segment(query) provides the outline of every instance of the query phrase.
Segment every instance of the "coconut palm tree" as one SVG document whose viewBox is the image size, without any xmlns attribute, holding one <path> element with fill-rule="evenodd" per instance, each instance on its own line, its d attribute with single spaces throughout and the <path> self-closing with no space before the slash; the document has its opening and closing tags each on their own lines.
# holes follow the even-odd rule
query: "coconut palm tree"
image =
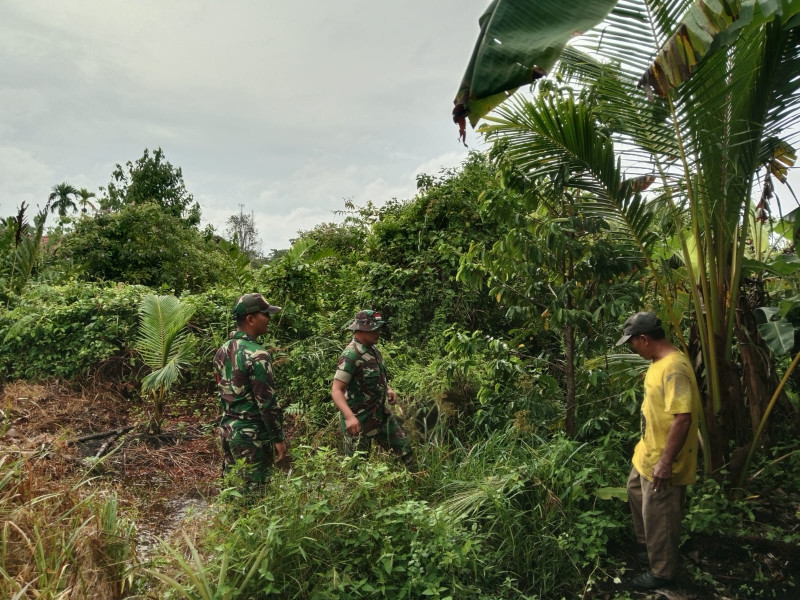
<svg viewBox="0 0 800 600">
<path fill-rule="evenodd" d="M 194 308 L 182 302 L 173 296 L 158 296 L 150 294 L 143 298 L 139 306 L 139 335 L 135 347 L 148 367 L 152 370 L 142 381 L 142 393 L 150 395 L 153 401 L 153 410 L 150 420 L 150 429 L 152 433 L 160 434 L 163 417 L 164 402 L 170 388 L 180 377 L 181 369 L 185 367 L 193 355 L 197 340 L 185 327 L 194 312 Z"/>
<path fill-rule="evenodd" d="M 68 210 L 77 211 L 77 207 L 74 198 L 78 194 L 78 190 L 65 182 L 60 184 L 54 185 L 48 198 L 47 208 L 51 212 L 58 212 L 60 217 L 66 216 Z"/>
<path fill-rule="evenodd" d="M 96 210 L 96 205 L 89 200 L 91 198 L 96 198 L 96 194 L 87 190 L 86 188 L 82 188 L 75 193 L 78 195 L 77 204 L 80 205 L 82 213 L 87 213 L 87 206 L 91 208 L 92 210 Z"/>
<path fill-rule="evenodd" d="M 571 82 L 587 102 L 576 101 L 568 94 L 510 102 L 488 119 L 487 134 L 503 141 L 505 159 L 528 178 L 569 176 L 571 186 L 596 196 L 595 210 L 606 215 L 649 262 L 667 306 L 664 312 L 680 335 L 680 312 L 674 308 L 676 297 L 659 273 L 639 219 L 646 209 L 634 182 L 650 175 L 657 181 L 648 198 L 662 202 L 672 221 L 670 239 L 682 260 L 683 288 L 690 294 L 706 385 L 705 413 L 713 467 L 728 462 L 730 440 L 743 447 L 752 440 L 770 391 L 743 387 L 732 359 L 745 255 L 755 208 L 763 219 L 763 193 L 772 188 L 772 177 L 782 179 L 792 162 L 793 146 L 800 121 L 800 2 L 738 1 L 722 3 L 682 0 L 619 0 L 603 22 L 575 43 L 585 52 L 567 51 L 562 56 L 560 76 Z M 489 31 L 480 43 L 519 47 Z M 528 10 L 559 4 L 550 0 L 524 3 Z M 469 96 L 461 91 L 462 111 L 469 111 Z M 476 89 L 477 75 L 471 74 L 470 84 Z"/>
</svg>

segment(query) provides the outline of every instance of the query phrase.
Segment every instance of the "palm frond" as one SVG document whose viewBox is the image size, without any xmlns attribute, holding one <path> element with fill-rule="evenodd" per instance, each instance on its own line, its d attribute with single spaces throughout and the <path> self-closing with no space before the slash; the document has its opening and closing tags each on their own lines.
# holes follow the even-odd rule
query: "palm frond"
<svg viewBox="0 0 800 600">
<path fill-rule="evenodd" d="M 487 119 L 494 124 L 484 127 L 489 137 L 501 140 L 503 144 L 502 153 L 531 179 L 546 178 L 586 192 L 592 197 L 579 208 L 585 214 L 606 219 L 620 232 L 620 243 L 625 237 L 646 255 L 656 236 L 649 228 L 652 214 L 642 196 L 636 189 L 636 178 L 625 179 L 611 138 L 599 128 L 593 116 L 585 104 L 576 103 L 572 98 L 549 98 L 539 97 L 532 101 L 516 100 L 498 110 L 498 116 Z"/>
<path fill-rule="evenodd" d="M 145 362 L 154 371 L 143 380 L 143 389 L 148 390 L 162 387 L 167 388 L 179 378 L 180 369 L 191 359 L 197 339 L 184 329 L 195 310 L 193 306 L 181 302 L 173 296 L 158 296 L 151 294 L 143 298 L 139 307 L 140 331 L 135 347 Z"/>
</svg>

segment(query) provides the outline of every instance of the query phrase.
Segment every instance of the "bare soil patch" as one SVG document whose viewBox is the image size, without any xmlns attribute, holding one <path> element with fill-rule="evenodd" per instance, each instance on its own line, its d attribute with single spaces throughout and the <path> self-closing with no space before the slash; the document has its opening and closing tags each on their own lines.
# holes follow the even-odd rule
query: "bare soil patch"
<svg viewBox="0 0 800 600">
<path fill-rule="evenodd" d="M 94 385 L 90 388 L 56 382 L 41 384 L 14 382 L 5 386 L 2 396 L 2 408 L 7 426 L 0 440 L 0 450 L 27 453 L 46 451 L 44 457 L 31 465 L 41 477 L 51 480 L 53 487 L 70 485 L 91 467 L 93 475 L 102 476 L 98 483 L 114 490 L 124 508 L 137 523 L 137 527 L 144 538 L 166 537 L 177 524 L 174 514 L 183 514 L 187 503 L 201 501 L 217 492 L 216 483 L 221 471 L 221 464 L 211 431 L 213 403 L 208 414 L 183 414 L 174 409 L 169 412 L 160 435 L 148 435 L 142 425 L 118 435 L 114 434 L 76 442 L 80 437 L 135 426 L 143 413 L 141 405 L 109 385 Z M 191 403 L 183 403 L 184 412 Z"/>
</svg>

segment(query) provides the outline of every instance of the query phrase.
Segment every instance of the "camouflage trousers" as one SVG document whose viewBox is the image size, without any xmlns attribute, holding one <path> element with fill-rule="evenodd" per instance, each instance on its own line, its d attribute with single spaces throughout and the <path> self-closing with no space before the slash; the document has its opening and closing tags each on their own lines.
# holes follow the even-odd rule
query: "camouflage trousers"
<svg viewBox="0 0 800 600">
<path fill-rule="evenodd" d="M 345 418 L 340 414 L 341 429 L 345 442 L 345 454 L 350 457 L 357 451 L 369 452 L 373 439 L 382 446 L 394 452 L 406 465 L 410 465 L 413 458 L 413 448 L 404 431 L 399 423 L 392 414 L 378 407 L 377 411 L 357 413 L 356 416 L 361 424 L 361 432 L 354 437 L 347 432 Z"/>
<path fill-rule="evenodd" d="M 268 481 L 273 463 L 274 451 L 271 437 L 262 424 L 240 420 L 224 421 L 216 430 L 218 436 L 223 462 L 223 474 L 227 474 L 237 461 L 243 459 L 246 465 L 243 475 L 248 482 L 261 483 Z"/>
</svg>

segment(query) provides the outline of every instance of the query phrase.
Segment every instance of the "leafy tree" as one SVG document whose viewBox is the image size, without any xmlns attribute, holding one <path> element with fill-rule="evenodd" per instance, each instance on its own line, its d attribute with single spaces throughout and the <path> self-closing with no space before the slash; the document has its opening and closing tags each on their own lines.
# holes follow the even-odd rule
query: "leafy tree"
<svg viewBox="0 0 800 600">
<path fill-rule="evenodd" d="M 60 217 L 65 217 L 68 210 L 77 211 L 77 206 L 75 202 L 75 197 L 78 193 L 78 190 L 65 182 L 53 186 L 51 193 L 48 198 L 48 202 L 45 208 L 52 212 L 58 212 Z"/>
<path fill-rule="evenodd" d="M 175 296 L 158 296 L 149 294 L 142 299 L 139 308 L 139 335 L 135 346 L 145 363 L 152 371 L 142 381 L 142 393 L 151 395 L 153 402 L 153 411 L 150 423 L 151 432 L 160 434 L 163 417 L 164 401 L 172 385 L 179 379 L 182 369 L 188 365 L 193 355 L 197 340 L 185 327 L 195 311 L 191 305 L 182 303 Z"/>
<path fill-rule="evenodd" d="M 87 207 L 89 207 L 93 210 L 96 210 L 96 205 L 89 200 L 91 198 L 96 198 L 96 194 L 93 192 L 91 192 L 85 188 L 82 188 L 76 192 L 78 197 L 77 202 L 80 206 L 83 213 L 87 213 Z"/>
<path fill-rule="evenodd" d="M 569 189 L 567 180 L 556 186 L 549 179 L 533 183 L 517 179 L 520 193 L 485 194 L 484 209 L 507 224 L 508 230 L 491 244 L 476 242 L 463 257 L 459 277 L 479 289 L 488 284 L 491 296 L 495 297 L 523 322 L 516 337 L 526 341 L 537 331 L 560 331 L 563 348 L 562 373 L 553 373 L 565 386 L 566 416 L 565 428 L 570 437 L 577 433 L 577 390 L 576 365 L 579 353 L 605 352 L 608 342 L 603 335 L 603 323 L 613 323 L 638 303 L 639 291 L 629 278 L 638 271 L 643 261 L 636 256 L 624 255 L 606 221 L 592 210 L 593 197 Z"/>
<path fill-rule="evenodd" d="M 166 213 L 179 218 L 183 218 L 192 226 L 200 223 L 200 208 L 186 188 L 181 169 L 173 167 L 165 158 L 163 151 L 160 147 L 151 154 L 146 148 L 142 156 L 135 163 L 128 161 L 124 167 L 118 163 L 112 175 L 112 179 L 105 189 L 107 195 L 99 200 L 102 209 L 118 210 L 127 205 L 137 205 L 153 202 L 162 208 Z"/>
<path fill-rule="evenodd" d="M 276 317 L 276 333 L 283 336 L 288 335 L 295 339 L 300 339 L 313 334 L 314 325 L 324 311 L 326 300 L 330 300 L 330 296 L 324 292 L 326 280 L 323 264 L 326 260 L 334 256 L 335 252 L 329 248 L 320 248 L 315 240 L 304 238 L 295 241 L 291 248 L 285 253 L 260 269 L 257 274 L 257 281 L 263 282 L 270 294 L 270 300 L 284 308 Z"/>
<path fill-rule="evenodd" d="M 456 280 L 460 257 L 475 243 L 495 239 L 505 228 L 492 214 L 480 212 L 480 196 L 500 188 L 493 168 L 482 155 L 473 152 L 459 169 L 444 170 L 436 176 L 422 175 L 418 177 L 418 194 L 411 200 L 391 202 L 365 217 L 371 229 L 364 250 L 355 254 L 363 260 L 364 281 L 361 301 L 382 310 L 390 320 L 390 331 L 394 334 L 426 343 L 433 340 L 443 343 L 443 339 L 436 334 L 457 323 L 469 329 L 483 329 L 490 333 L 501 331 L 508 322 L 504 317 L 505 307 L 488 297 L 464 293 L 463 284 Z"/>
<path fill-rule="evenodd" d="M 117 212 L 103 212 L 76 222 L 72 231 L 65 233 L 53 252 L 57 260 L 82 264 L 84 269 L 82 276 L 91 280 L 113 280 L 171 289 L 179 292 L 187 289 L 196 290 L 217 282 L 226 281 L 232 276 L 231 267 L 224 251 L 220 249 L 214 236 L 202 233 L 182 219 L 163 211 L 162 207 L 152 203 L 127 205 Z"/>
<path fill-rule="evenodd" d="M 241 205 L 239 214 L 230 215 L 226 223 L 227 227 L 226 232 L 230 241 L 238 246 L 241 251 L 252 260 L 255 260 L 261 256 L 261 242 L 255 224 L 254 217 L 252 212 L 248 215 L 243 212 L 243 205 Z"/>
</svg>

